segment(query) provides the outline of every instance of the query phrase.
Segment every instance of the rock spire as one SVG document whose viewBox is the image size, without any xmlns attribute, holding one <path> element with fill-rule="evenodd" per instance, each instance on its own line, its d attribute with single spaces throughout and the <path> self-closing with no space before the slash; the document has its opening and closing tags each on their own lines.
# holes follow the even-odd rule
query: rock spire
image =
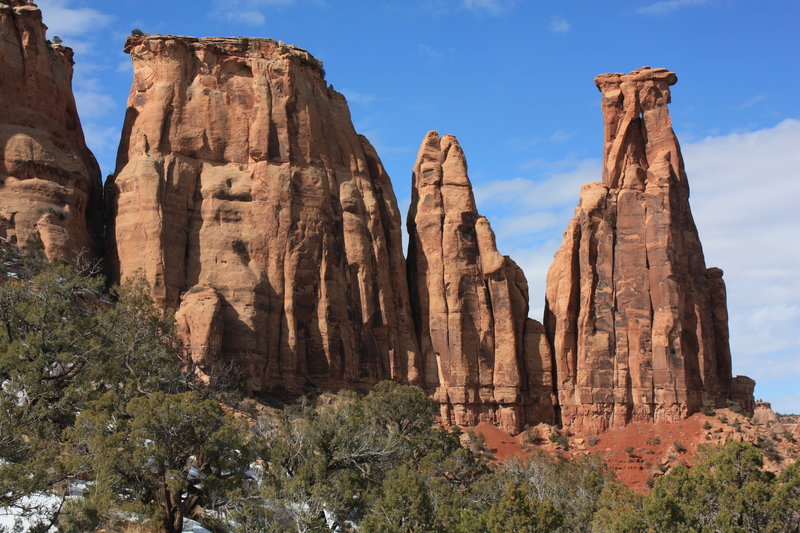
<svg viewBox="0 0 800 533">
<path fill-rule="evenodd" d="M 553 422 L 551 358 L 541 324 L 528 318 L 528 286 L 523 272 L 511 259 L 500 254 L 496 247 L 494 234 L 486 218 L 478 214 L 463 152 L 455 137 L 431 131 L 423 140 L 413 172 L 412 200 L 408 217 L 409 246 L 408 259 L 412 309 L 420 342 L 424 386 L 442 406 L 442 420 L 453 424 L 470 425 L 487 420 L 513 432 L 520 431 L 526 422 Z"/>
<path fill-rule="evenodd" d="M 595 432 L 637 421 L 674 421 L 696 412 L 705 404 L 720 406 L 730 399 L 752 397 L 752 380 L 740 376 L 732 380 L 724 281 L 721 269 L 706 268 L 702 248 L 689 206 L 689 187 L 678 142 L 673 131 L 667 107 L 676 75 L 666 70 L 645 67 L 626 74 L 603 74 L 594 79 L 601 93 L 605 132 L 602 182 L 584 185 L 579 202 L 547 277 L 545 324 L 556 362 L 560 421 L 578 431 Z"/>
</svg>

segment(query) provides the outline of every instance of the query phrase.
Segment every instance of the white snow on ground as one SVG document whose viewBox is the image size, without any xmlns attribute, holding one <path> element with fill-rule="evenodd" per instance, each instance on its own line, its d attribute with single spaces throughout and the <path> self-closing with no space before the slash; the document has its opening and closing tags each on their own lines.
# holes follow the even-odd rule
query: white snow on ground
<svg viewBox="0 0 800 533">
<path fill-rule="evenodd" d="M 211 533 L 209 530 L 203 527 L 197 522 L 193 520 L 189 519 L 184 519 L 183 529 L 183 533 Z"/>
<path fill-rule="evenodd" d="M 25 532 L 31 527 L 37 523 L 37 517 L 21 517 L 18 509 L 0 508 L 0 527 L 5 527 L 8 532 L 14 531 L 15 525 L 21 526 L 20 531 Z M 197 522 L 190 519 L 184 519 L 183 533 L 213 533 Z M 35 502 L 43 504 L 49 504 L 58 505 L 58 499 L 52 496 L 41 496 L 43 497 L 31 498 L 24 503 L 29 504 Z M 57 532 L 56 528 L 52 527 L 50 532 Z"/>
<path fill-rule="evenodd" d="M 8 508 L 0 507 L 0 527 L 5 527 L 8 532 L 14 531 L 15 524 L 22 527 L 21 531 L 26 531 L 41 520 L 45 520 L 47 513 L 26 517 L 22 516 L 18 508 Z M 39 507 L 44 510 L 57 508 L 60 503 L 60 499 L 52 495 L 36 495 L 24 499 L 20 504 L 31 507 Z M 57 528 L 51 527 L 49 531 L 55 532 Z"/>
</svg>

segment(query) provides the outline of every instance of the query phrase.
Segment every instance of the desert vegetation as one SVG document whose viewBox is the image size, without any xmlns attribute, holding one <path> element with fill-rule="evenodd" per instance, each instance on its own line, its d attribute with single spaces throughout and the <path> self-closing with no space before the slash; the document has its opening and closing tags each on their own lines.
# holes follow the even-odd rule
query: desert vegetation
<svg viewBox="0 0 800 533">
<path fill-rule="evenodd" d="M 703 449 L 696 467 L 677 466 L 654 482 L 651 493 L 642 496 L 621 485 L 596 454 L 568 460 L 544 453 L 499 463 L 478 437 L 435 425 L 436 403 L 414 387 L 382 381 L 368 393 L 310 394 L 293 403 L 268 405 L 244 398 L 236 389 L 209 388 L 194 380 L 191 368 L 182 362 L 171 316 L 156 310 L 141 279 L 108 290 L 104 279 L 61 263 L 45 263 L 37 246 L 24 251 L 2 245 L 0 293 L 0 506 L 28 519 L 18 530 L 71 532 L 120 529 L 132 522 L 169 533 L 182 531 L 185 518 L 192 518 L 212 532 L 351 531 L 374 532 L 507 532 L 570 531 L 627 532 L 668 531 L 791 532 L 800 527 L 800 466 L 794 463 L 777 476 L 764 470 L 762 454 L 772 452 L 767 441 L 759 447 L 737 442 Z M 555 430 L 549 438 L 560 441 L 564 434 Z"/>
</svg>

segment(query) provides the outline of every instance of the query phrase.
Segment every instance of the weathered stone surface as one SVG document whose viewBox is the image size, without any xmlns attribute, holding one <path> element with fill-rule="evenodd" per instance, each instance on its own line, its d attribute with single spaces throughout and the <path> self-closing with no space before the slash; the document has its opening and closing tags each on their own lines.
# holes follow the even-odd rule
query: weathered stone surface
<svg viewBox="0 0 800 533">
<path fill-rule="evenodd" d="M 222 351 L 222 344 L 224 325 L 222 314 L 223 302 L 216 290 L 210 287 L 196 286 L 182 296 L 180 305 L 175 315 L 177 332 L 184 350 L 185 361 L 190 362 L 202 375 L 213 370 L 213 362 L 218 361 Z"/>
<path fill-rule="evenodd" d="M 603 182 L 584 185 L 577 210 L 565 233 L 562 247 L 556 254 L 547 279 L 545 326 L 554 349 L 560 414 L 563 424 L 578 431 L 599 431 L 637 421 L 673 421 L 687 416 L 709 403 L 722 407 L 729 398 L 746 403 L 749 378 L 737 378 L 732 382 L 725 293 L 721 270 L 705 268 L 703 252 L 689 206 L 689 189 L 678 142 L 672 130 L 667 105 L 670 101 L 670 87 L 678 80 L 673 72 L 645 67 L 628 74 L 604 74 L 594 79 L 601 93 L 605 128 Z M 752 387 L 749 402 L 752 410 Z"/>
<path fill-rule="evenodd" d="M 759 401 L 754 403 L 752 422 L 754 424 L 766 426 L 770 430 L 776 434 L 782 436 L 787 433 L 787 429 L 781 421 L 778 415 L 773 411 L 769 402 Z"/>
<path fill-rule="evenodd" d="M 408 218 L 409 244 L 408 261 L 412 308 L 420 343 L 424 387 L 442 404 L 442 421 L 462 425 L 474 425 L 481 421 L 490 421 L 512 432 L 519 431 L 525 422 L 553 421 L 551 357 L 542 326 L 528 317 L 528 285 L 522 270 L 510 259 L 497 252 L 494 234 L 486 218 L 478 214 L 463 152 L 455 137 L 448 135 L 441 137 L 433 130 L 423 140 L 414 169 L 412 199 Z"/>
<path fill-rule="evenodd" d="M 108 182 L 109 258 L 115 280 L 128 278 L 140 270 L 152 285 L 154 299 L 161 308 L 179 308 L 184 337 L 193 346 L 192 357 L 210 373 L 217 362 L 237 364 L 250 391 L 298 393 L 309 383 L 327 389 L 365 385 L 384 378 L 417 382 L 417 344 L 409 309 L 399 214 L 392 186 L 372 146 L 354 131 L 345 99 L 325 83 L 320 62 L 303 50 L 267 39 L 203 38 L 156 35 L 130 38 L 125 46 L 133 61 L 134 75 L 115 176 Z M 206 309 L 213 309 L 213 317 L 202 317 Z"/>
<path fill-rule="evenodd" d="M 86 146 L 72 91 L 72 49 L 46 42 L 41 13 L 34 3 L 22 0 L 2 0 L 0 4 L 0 137 L 0 237 L 22 246 L 31 239 L 41 238 L 46 256 L 50 259 L 74 260 L 76 252 L 85 249 L 89 255 L 95 255 L 102 224 L 101 211 L 102 191 L 100 170 L 93 156 Z"/>
<path fill-rule="evenodd" d="M 755 406 L 755 402 L 753 394 L 756 382 L 752 379 L 746 376 L 736 375 L 731 381 L 729 400 L 736 403 L 745 413 L 753 413 Z"/>
</svg>

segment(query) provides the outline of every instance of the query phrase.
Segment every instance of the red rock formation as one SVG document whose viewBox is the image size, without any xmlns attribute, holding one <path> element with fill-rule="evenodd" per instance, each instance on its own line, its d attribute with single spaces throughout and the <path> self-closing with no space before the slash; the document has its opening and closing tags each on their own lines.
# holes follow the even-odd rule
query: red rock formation
<svg viewBox="0 0 800 533">
<path fill-rule="evenodd" d="M 451 424 L 474 425 L 481 421 L 492 422 L 511 432 L 519 431 L 525 422 L 553 421 L 551 361 L 550 352 L 540 324 L 528 318 L 528 286 L 522 270 L 510 259 L 497 252 L 494 234 L 486 218 L 478 214 L 468 174 L 465 156 L 455 137 L 446 135 L 440 139 L 437 132 L 429 132 L 423 141 L 414 170 L 412 199 L 408 220 L 409 242 L 408 260 L 412 307 L 419 336 L 425 387 L 442 406 L 442 419 Z"/>
<path fill-rule="evenodd" d="M 101 203 L 102 187 L 99 167 L 85 143 L 72 92 L 72 49 L 47 42 L 41 13 L 34 3 L 22 0 L 2 0 L 0 6 L 0 91 L 3 100 L 0 106 L 0 238 L 21 245 L 38 237 L 43 243 L 46 256 L 50 259 L 74 260 L 76 252 L 84 249 L 91 254 L 96 254 L 96 243 L 101 231 Z"/>
<path fill-rule="evenodd" d="M 115 175 L 109 184 L 109 253 L 115 279 L 126 279 L 140 270 L 152 285 L 154 299 L 161 308 L 177 308 L 182 337 L 191 345 L 193 360 L 210 373 L 216 361 L 234 362 L 242 373 L 249 390 L 297 393 L 309 382 L 324 388 L 355 387 L 388 378 L 416 383 L 418 351 L 409 309 L 399 214 L 392 186 L 373 147 L 354 131 L 345 99 L 325 83 L 321 63 L 304 50 L 267 39 L 195 38 L 159 35 L 129 38 L 125 50 L 132 56 L 134 76 Z"/>
<path fill-rule="evenodd" d="M 184 356 L 187 362 L 191 362 L 202 375 L 213 372 L 213 362 L 218 361 L 222 351 L 222 344 L 224 325 L 222 318 L 223 302 L 216 290 L 210 287 L 196 286 L 182 296 L 180 304 L 175 316 L 176 326 L 184 352 Z"/>
<path fill-rule="evenodd" d="M 563 424 L 578 431 L 599 431 L 637 421 L 674 421 L 697 411 L 707 402 L 721 407 L 728 398 L 742 401 L 749 395 L 752 409 L 752 380 L 737 377 L 732 383 L 724 284 L 720 269 L 707 269 L 689 206 L 689 189 L 680 150 L 667 109 L 671 86 L 678 80 L 673 72 L 645 67 L 628 74 L 604 74 L 594 79 L 601 93 L 605 128 L 603 182 L 583 186 L 580 202 L 548 274 L 545 323 L 554 350 L 560 413 Z"/>
</svg>

